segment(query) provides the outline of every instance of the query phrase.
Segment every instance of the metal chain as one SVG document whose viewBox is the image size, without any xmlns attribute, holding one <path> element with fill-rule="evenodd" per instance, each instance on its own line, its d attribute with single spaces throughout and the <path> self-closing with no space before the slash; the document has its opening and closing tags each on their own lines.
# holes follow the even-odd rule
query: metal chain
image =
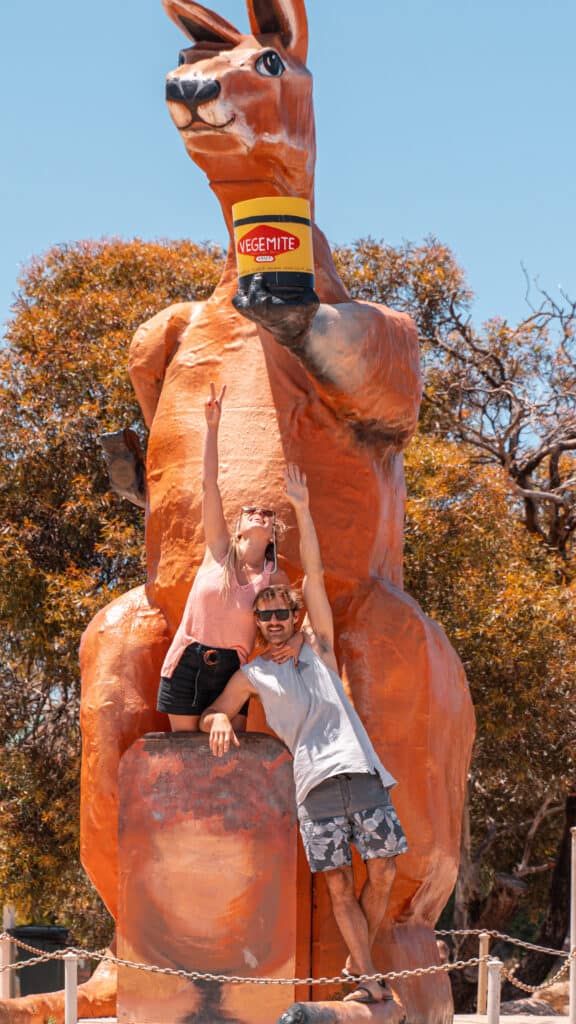
<svg viewBox="0 0 576 1024">
<path fill-rule="evenodd" d="M 3 965 L 0 969 L 0 974 L 4 973 L 5 971 L 18 970 L 23 967 L 27 967 L 46 962 L 55 958 L 54 954 L 47 953 L 47 954 L 26 960 L 22 962 L 17 961 L 12 963 Z M 57 959 L 61 959 L 60 955 L 58 955 Z"/>
<path fill-rule="evenodd" d="M 106 954 L 106 948 L 102 948 L 101 950 L 92 952 L 75 947 L 67 947 L 56 954 L 47 954 L 48 958 L 52 958 L 56 955 L 58 959 L 68 953 L 72 953 L 78 957 L 95 959 L 102 955 Z M 0 941 L 8 939 L 16 946 L 24 950 L 40 956 L 44 956 L 44 951 L 38 949 L 25 943 L 21 940 L 17 939 L 8 932 L 5 931 L 0 934 Z M 23 963 L 28 963 L 28 960 Z"/>
<path fill-rule="evenodd" d="M 566 951 L 549 948 L 533 944 L 528 942 L 499 932 L 495 930 L 483 929 L 463 929 L 461 930 L 438 930 L 434 933 L 438 936 L 465 936 L 469 935 L 474 936 L 478 936 L 485 934 L 509 943 L 515 946 L 524 948 L 540 952 L 558 957 L 568 957 L 569 955 Z"/>
<path fill-rule="evenodd" d="M 109 954 L 99 957 L 103 962 L 108 962 L 153 973 L 165 974 L 191 980 L 208 981 L 231 984 L 282 985 L 300 985 L 341 984 L 347 980 L 344 976 L 340 975 L 330 977 L 280 978 L 246 977 L 190 971 L 180 969 L 160 968 L 154 965 L 141 964 L 115 957 Z M 490 957 L 486 955 L 485 957 L 456 962 L 452 964 L 436 965 L 397 972 L 377 973 L 370 975 L 356 975 L 354 981 L 383 980 L 393 981 L 413 976 L 420 976 L 457 970 L 489 961 Z"/>
<path fill-rule="evenodd" d="M 341 984 L 347 980 L 341 975 L 330 977 L 282 978 L 244 977 L 159 967 L 155 965 L 139 963 L 116 957 L 105 951 L 90 951 L 74 947 L 51 953 L 45 953 L 17 940 L 4 931 L 0 936 L 0 940 L 8 939 L 27 951 L 41 954 L 33 959 L 1 967 L 0 971 L 19 969 L 37 963 L 63 959 L 70 953 L 78 957 L 84 957 L 144 971 L 178 977 L 195 981 L 207 981 L 232 984 L 281 985 L 298 985 Z M 371 980 L 400 980 L 404 978 L 459 970 L 488 961 L 489 956 L 452 963 L 396 972 L 378 973 L 371 975 L 358 975 L 354 980 L 366 981 Z"/>
<path fill-rule="evenodd" d="M 505 967 L 502 967 L 502 973 L 506 979 L 516 987 L 528 993 L 532 994 L 546 989 L 550 987 L 568 972 L 571 960 L 576 956 L 576 953 L 569 955 L 568 959 L 562 966 L 555 975 L 539 985 L 535 986 L 531 986 L 524 983 L 515 978 L 513 972 L 509 972 Z"/>
<path fill-rule="evenodd" d="M 79 958 L 93 959 L 129 968 L 191 980 L 232 984 L 277 985 L 302 985 L 341 984 L 347 980 L 341 975 L 331 977 L 281 978 L 247 977 L 166 968 L 131 961 L 117 957 L 105 950 L 92 951 L 72 946 L 54 953 L 46 953 L 15 938 L 6 932 L 1 932 L 0 940 L 10 940 L 18 947 L 37 955 L 30 960 L 0 966 L 0 974 L 8 970 L 16 970 L 53 960 L 60 960 L 71 954 Z M 493 958 L 489 954 L 464 961 L 400 971 L 357 976 L 354 980 L 363 981 L 382 980 L 395 981 L 410 977 L 417 977 L 460 970 L 488 962 Z M 504 966 L 501 973 L 515 986 L 531 994 L 549 987 L 566 973 L 572 960 L 576 960 L 576 947 L 569 953 L 532 946 L 522 943 L 538 950 L 566 957 L 566 961 L 552 978 L 537 986 L 528 986 L 518 980 Z M 437 931 L 436 935 L 463 934 L 486 934 L 513 942 L 518 941 L 495 931 L 470 930 L 466 931 Z"/>
</svg>

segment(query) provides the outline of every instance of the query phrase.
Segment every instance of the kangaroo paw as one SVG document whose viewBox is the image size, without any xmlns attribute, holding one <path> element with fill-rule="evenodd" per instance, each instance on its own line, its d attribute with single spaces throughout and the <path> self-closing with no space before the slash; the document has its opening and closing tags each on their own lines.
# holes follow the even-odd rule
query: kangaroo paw
<svg viewBox="0 0 576 1024">
<path fill-rule="evenodd" d="M 315 316 L 320 303 L 317 294 L 310 288 L 290 292 L 276 293 L 269 288 L 260 274 L 256 274 L 252 279 L 248 291 L 239 291 L 231 301 L 238 312 L 267 330 L 278 343 L 292 349 L 297 349 L 308 330 Z"/>
<path fill-rule="evenodd" d="M 137 434 L 130 428 L 125 428 L 117 431 L 101 435 L 99 439 L 103 448 L 111 485 L 115 492 L 139 507 L 146 507 L 145 463 Z"/>
</svg>

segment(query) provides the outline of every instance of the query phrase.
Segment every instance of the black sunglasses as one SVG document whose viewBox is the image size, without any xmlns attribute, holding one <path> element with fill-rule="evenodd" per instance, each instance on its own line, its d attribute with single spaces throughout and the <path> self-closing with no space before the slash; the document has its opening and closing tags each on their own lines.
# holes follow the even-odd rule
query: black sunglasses
<svg viewBox="0 0 576 1024">
<path fill-rule="evenodd" d="M 256 506 L 246 506 L 241 509 L 242 513 L 251 514 L 259 513 L 263 516 L 269 518 L 274 518 L 275 514 L 274 510 L 263 508 Z"/>
<path fill-rule="evenodd" d="M 287 621 L 294 610 L 287 608 L 275 608 L 277 609 L 257 610 L 255 611 L 255 615 L 260 621 L 267 622 L 271 621 L 273 616 L 279 621 Z"/>
</svg>

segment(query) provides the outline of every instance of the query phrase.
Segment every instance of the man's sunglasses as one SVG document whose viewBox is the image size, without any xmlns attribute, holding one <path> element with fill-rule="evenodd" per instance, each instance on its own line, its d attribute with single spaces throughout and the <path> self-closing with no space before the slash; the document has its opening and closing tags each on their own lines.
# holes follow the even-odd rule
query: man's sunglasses
<svg viewBox="0 0 576 1024">
<path fill-rule="evenodd" d="M 293 613 L 293 610 L 288 608 L 276 608 L 278 609 L 256 610 L 255 615 L 259 621 L 268 622 L 274 617 L 279 621 L 287 621 Z"/>
<path fill-rule="evenodd" d="M 254 514 L 258 513 L 267 518 L 274 518 L 275 514 L 274 510 L 259 507 L 255 506 L 246 506 L 241 509 L 242 513 L 250 514 Z"/>
</svg>

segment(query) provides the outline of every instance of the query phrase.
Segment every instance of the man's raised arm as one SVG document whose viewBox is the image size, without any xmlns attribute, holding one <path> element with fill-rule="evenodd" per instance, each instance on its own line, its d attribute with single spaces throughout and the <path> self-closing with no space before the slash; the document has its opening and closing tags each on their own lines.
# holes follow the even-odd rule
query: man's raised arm
<svg viewBox="0 0 576 1024">
<path fill-rule="evenodd" d="M 322 658 L 330 667 L 337 671 L 337 664 L 333 648 L 334 640 L 333 617 L 324 582 L 324 572 L 318 538 L 309 507 L 309 494 L 305 476 L 296 465 L 288 465 L 285 471 L 286 495 L 294 509 L 299 532 L 301 565 L 304 571 L 303 594 L 308 618 Z"/>
</svg>

